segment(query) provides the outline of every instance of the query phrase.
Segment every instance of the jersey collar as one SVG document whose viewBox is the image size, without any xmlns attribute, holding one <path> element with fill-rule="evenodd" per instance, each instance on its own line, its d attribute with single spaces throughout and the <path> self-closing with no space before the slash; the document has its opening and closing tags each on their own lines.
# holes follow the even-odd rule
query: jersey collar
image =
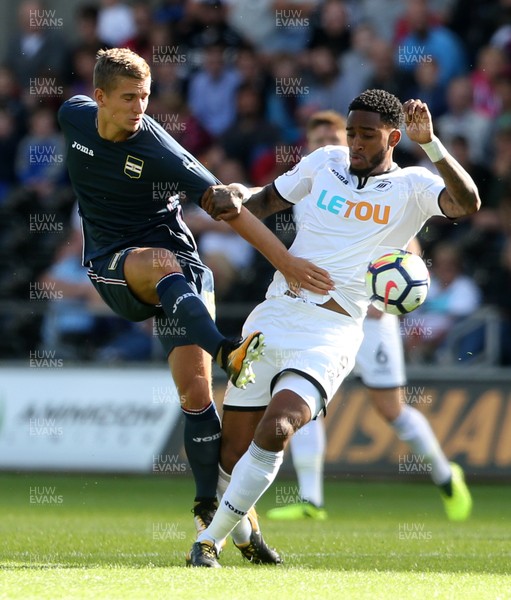
<svg viewBox="0 0 511 600">
<path fill-rule="evenodd" d="M 385 171 L 378 173 L 362 177 L 353 173 L 352 176 L 356 177 L 358 181 L 357 188 L 355 189 L 363 189 L 371 179 L 380 177 L 381 176 L 385 176 L 401 168 L 393 161 L 391 168 Z"/>
</svg>

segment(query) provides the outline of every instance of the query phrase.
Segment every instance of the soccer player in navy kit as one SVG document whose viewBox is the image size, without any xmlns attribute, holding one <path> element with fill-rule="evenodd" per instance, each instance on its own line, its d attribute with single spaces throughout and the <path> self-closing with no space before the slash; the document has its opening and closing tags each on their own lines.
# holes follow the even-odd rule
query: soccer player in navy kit
<svg viewBox="0 0 511 600">
<path fill-rule="evenodd" d="M 78 201 L 84 236 L 84 264 L 89 266 L 89 277 L 104 300 L 114 311 L 131 321 L 139 321 L 154 317 L 157 334 L 168 356 L 168 362 L 179 393 L 185 420 L 185 447 L 196 484 L 194 518 L 198 532 L 208 524 L 214 513 L 221 431 L 211 389 L 211 355 L 227 373 L 232 384 L 242 388 L 253 381 L 252 361 L 258 359 L 263 347 L 263 335 L 258 331 L 237 342 L 229 341 L 218 331 L 210 313 L 214 311 L 212 274 L 199 258 L 194 239 L 182 218 L 181 201 L 200 203 L 203 193 L 218 181 L 145 112 L 150 94 L 151 79 L 149 66 L 141 57 L 127 49 L 100 50 L 94 72 L 94 100 L 79 95 L 65 102 L 59 110 L 59 122 L 66 138 L 67 166 Z M 234 228 L 293 278 L 299 274 L 311 283 L 311 289 L 327 289 L 331 286 L 326 272 L 305 261 L 295 262 L 273 234 L 246 210 L 232 222 Z"/>
</svg>

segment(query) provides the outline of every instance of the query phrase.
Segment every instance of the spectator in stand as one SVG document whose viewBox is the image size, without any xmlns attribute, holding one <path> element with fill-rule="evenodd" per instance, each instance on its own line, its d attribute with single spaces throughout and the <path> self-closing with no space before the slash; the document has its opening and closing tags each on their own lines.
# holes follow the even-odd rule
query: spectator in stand
<svg viewBox="0 0 511 600">
<path fill-rule="evenodd" d="M 156 54 L 155 58 L 160 59 L 154 62 L 153 72 L 154 76 L 154 81 L 152 85 L 152 90 L 150 104 L 156 98 L 165 98 L 176 95 L 183 95 L 185 92 L 186 73 L 179 61 L 173 59 L 174 54 L 171 60 L 165 60 L 170 54 Z"/>
<path fill-rule="evenodd" d="M 395 54 L 394 49 L 390 42 L 380 39 L 375 39 L 371 45 L 370 58 L 370 63 L 372 67 L 372 74 L 367 83 L 368 89 L 384 89 L 392 93 L 398 97 L 406 97 L 407 91 L 412 85 L 413 75 L 400 72 L 395 61 Z"/>
<path fill-rule="evenodd" d="M 488 43 L 498 24 L 503 22 L 498 0 L 493 0 L 489 3 L 488 0 L 456 0 L 451 10 L 446 22 L 450 30 L 463 39 L 466 48 L 469 54 L 469 61 L 472 66 L 476 62 L 478 52 L 484 45 Z"/>
<path fill-rule="evenodd" d="M 442 346 L 452 326 L 462 319 L 471 315 L 481 304 L 481 293 L 475 282 L 464 273 L 459 248 L 453 244 L 445 242 L 437 245 L 434 250 L 430 269 L 431 283 L 427 298 L 423 305 L 404 318 L 405 328 L 409 333 L 404 342 L 408 352 L 408 358 L 413 362 L 435 362 L 438 358 L 438 352 Z M 471 348 L 471 340 L 467 340 L 460 351 L 459 361 L 470 359 L 470 352 L 481 348 Z"/>
<path fill-rule="evenodd" d="M 214 138 L 219 138 L 234 122 L 236 115 L 236 95 L 240 80 L 239 73 L 226 62 L 223 45 L 214 44 L 206 49 L 204 55 L 204 64 L 191 78 L 188 95 L 188 103 L 193 113 L 209 134 Z"/>
<path fill-rule="evenodd" d="M 71 54 L 71 71 L 72 75 L 70 79 L 69 83 L 66 87 L 66 97 L 71 97 L 75 95 L 85 95 L 91 97 L 93 96 L 92 76 L 96 59 L 96 52 L 92 51 L 89 46 L 82 46 L 74 49 Z"/>
<path fill-rule="evenodd" d="M 354 28 L 352 35 L 352 40 L 351 49 L 345 52 L 338 60 L 342 73 L 350 73 L 351 78 L 357 80 L 357 87 L 369 87 L 368 82 L 374 74 L 375 69 L 374 58 L 376 58 L 374 48 L 380 41 L 380 45 L 387 45 L 375 35 L 376 33 L 372 26 L 367 23 L 361 23 Z M 393 53 L 391 49 L 391 61 L 393 64 Z"/>
<path fill-rule="evenodd" d="M 228 24 L 227 17 L 228 10 L 226 2 L 221 0 L 189 0 L 185 4 L 185 18 L 181 25 L 181 33 L 189 48 L 202 49 L 217 43 L 227 48 L 237 48 L 242 44 L 242 40 L 239 34 Z"/>
<path fill-rule="evenodd" d="M 461 134 L 467 138 L 470 155 L 470 160 L 474 163 L 485 163 L 487 159 L 487 145 L 490 132 L 490 119 L 474 109 L 474 92 L 471 79 L 468 75 L 451 80 L 447 89 L 447 111 L 437 119 L 437 126 L 446 146 L 450 147 L 453 139 Z"/>
<path fill-rule="evenodd" d="M 445 88 L 452 78 L 465 74 L 467 67 L 465 50 L 461 41 L 458 37 L 443 26 L 435 23 L 435 19 L 430 9 L 428 0 L 408 0 L 405 16 L 408 32 L 398 43 L 396 60 L 400 69 L 405 72 L 410 72 L 421 62 L 426 62 L 430 56 L 437 61 L 439 68 L 439 84 Z"/>
<path fill-rule="evenodd" d="M 500 181 L 507 178 L 506 169 L 510 166 L 509 159 L 509 132 L 511 129 L 511 69 L 506 69 L 495 82 L 495 90 L 499 107 L 499 111 L 496 117 L 491 121 L 489 138 L 486 150 L 490 167 L 495 176 L 492 186 L 498 191 L 491 194 L 492 205 L 495 205 L 495 200 L 500 194 Z"/>
<path fill-rule="evenodd" d="M 437 61 L 433 58 L 429 56 L 430 60 L 418 63 L 413 70 L 413 81 L 408 91 L 408 96 L 413 98 L 416 97 L 423 98 L 428 105 L 431 115 L 436 119 L 446 111 L 445 87 L 440 83 L 440 70 Z"/>
<path fill-rule="evenodd" d="M 498 12 L 493 24 L 494 25 L 493 34 L 490 40 L 490 44 L 502 49 L 507 54 L 508 58 L 511 58 L 511 0 L 499 0 Z"/>
<path fill-rule="evenodd" d="M 227 19 L 229 24 L 240 35 L 244 42 L 254 47 L 263 59 L 270 61 L 273 54 L 281 52 L 299 52 L 305 48 L 310 31 L 310 25 L 314 12 L 321 3 L 321 0 L 224 0 L 228 8 Z"/>
<path fill-rule="evenodd" d="M 403 43 L 406 37 L 412 34 L 415 29 L 417 22 L 421 23 L 426 22 L 427 26 L 436 27 L 440 26 L 442 22 L 440 16 L 433 10 L 428 0 L 421 0 L 417 1 L 409 0 L 403 0 L 401 8 L 401 12 L 394 22 L 393 41 L 396 46 Z M 376 14 L 380 13 L 377 10 Z"/>
<path fill-rule="evenodd" d="M 275 14 L 273 10 L 273 0 L 226 0 L 227 10 L 227 21 L 232 28 L 240 35 L 244 42 L 254 47 L 260 56 L 265 56 L 269 53 L 274 52 L 278 43 L 278 36 L 276 35 L 275 18 Z"/>
<path fill-rule="evenodd" d="M 136 27 L 132 8 L 126 3 L 121 0 L 101 0 L 101 5 L 98 15 L 97 33 L 99 38 L 106 44 L 111 47 L 115 47 L 122 46 L 125 41 L 131 39 L 136 33 Z"/>
<path fill-rule="evenodd" d="M 15 128 L 15 122 L 8 110 L 0 107 L 0 155 L 2 159 L 0 162 L 0 205 L 3 204 L 6 198 L 14 187 L 17 182 L 15 170 L 15 159 L 17 148 L 19 141 Z"/>
<path fill-rule="evenodd" d="M 479 191 L 482 198 L 487 198 L 488 189 L 491 178 L 490 170 L 485 166 L 485 162 L 474 162 L 471 151 L 472 148 L 467 135 L 471 129 L 459 129 L 465 133 L 457 135 L 451 136 L 449 142 L 446 146 L 454 157 L 472 177 Z M 445 136 L 442 129 L 441 134 L 443 140 Z M 477 217 L 470 221 L 473 224 L 477 219 Z M 484 206 L 482 210 L 484 213 Z"/>
<path fill-rule="evenodd" d="M 78 7 L 75 14 L 75 20 L 73 28 L 73 43 L 75 48 L 87 48 L 91 53 L 96 54 L 98 50 L 106 47 L 105 41 L 100 38 L 98 34 L 98 19 L 99 9 L 97 5 L 93 4 L 86 4 Z"/>
<path fill-rule="evenodd" d="M 374 30 L 378 32 L 378 36 L 389 43 L 398 42 L 394 40 L 396 24 L 404 11 L 406 0 L 357 0 L 350 3 L 350 9 L 354 8 L 360 12 L 355 16 L 360 20 L 368 23 Z"/>
<path fill-rule="evenodd" d="M 35 192 L 40 201 L 52 201 L 56 186 L 65 179 L 64 148 L 64 141 L 56 126 L 55 114 L 51 108 L 41 106 L 33 111 L 29 119 L 29 131 L 22 139 L 19 144 L 16 156 L 16 173 L 19 181 L 24 188 Z"/>
<path fill-rule="evenodd" d="M 16 134 L 20 137 L 26 133 L 26 127 L 27 109 L 22 102 L 20 98 L 21 94 L 21 90 L 17 82 L 13 71 L 5 64 L 0 67 L 0 108 L 7 111 L 11 116 Z"/>
<path fill-rule="evenodd" d="M 135 28 L 134 34 L 129 38 L 124 41 L 123 46 L 127 47 L 141 56 L 151 64 L 153 51 L 151 40 L 151 33 L 154 23 L 152 17 L 152 8 L 144 1 L 140 0 L 133 4 L 132 11 Z"/>
<path fill-rule="evenodd" d="M 473 107 L 475 111 L 488 118 L 493 118 L 497 116 L 500 109 L 500 105 L 496 89 L 499 78 L 504 75 L 509 63 L 505 54 L 501 49 L 493 46 L 485 46 L 478 51 L 476 66 L 475 70 L 471 72 L 470 77 L 473 89 Z"/>
<path fill-rule="evenodd" d="M 42 325 L 41 337 L 43 350 L 52 350 L 61 358 L 76 360 L 91 359 L 100 341 L 97 311 L 102 311 L 109 315 L 113 315 L 90 282 L 86 268 L 82 266 L 82 238 L 81 229 L 73 227 L 71 234 L 60 249 L 52 265 L 38 280 L 42 298 L 50 301 Z"/>
<path fill-rule="evenodd" d="M 239 49 L 236 54 L 236 68 L 240 76 L 240 83 L 247 84 L 254 88 L 259 90 L 264 96 L 274 94 L 275 88 L 275 83 L 268 72 L 265 68 L 257 52 L 251 46 L 244 46 Z"/>
<path fill-rule="evenodd" d="M 154 19 L 156 23 L 162 23 L 173 27 L 184 19 L 186 0 L 162 0 L 157 5 L 154 12 Z"/>
<path fill-rule="evenodd" d="M 237 90 L 235 120 L 220 139 L 220 143 L 228 158 L 239 160 L 243 168 L 249 173 L 254 169 L 257 161 L 269 154 L 275 161 L 275 147 L 280 139 L 280 133 L 278 128 L 272 124 L 265 118 L 263 108 L 263 100 L 259 91 L 248 84 L 244 84 Z"/>
<path fill-rule="evenodd" d="M 24 89 L 29 89 L 31 85 L 30 80 L 46 77 L 60 80 L 64 72 L 66 55 L 66 45 L 62 36 L 58 29 L 42 25 L 46 14 L 43 4 L 38 0 L 24 0 L 18 6 L 18 27 L 8 43 L 8 47 L 5 61 L 13 71 L 18 82 Z M 51 85 L 48 83 L 40 85 Z"/>
<path fill-rule="evenodd" d="M 298 111 L 306 102 L 306 97 L 309 92 L 309 88 L 300 70 L 297 57 L 289 53 L 279 53 L 274 56 L 270 69 L 273 86 L 268 88 L 265 100 L 266 114 L 269 122 L 275 127 L 279 127 L 283 141 L 289 144 L 296 143 L 301 137 L 301 130 L 298 124 Z"/>
<path fill-rule="evenodd" d="M 334 54 L 336 60 L 340 58 L 343 53 L 352 50 L 352 25 L 347 5 L 343 0 L 325 0 L 319 8 L 317 18 L 312 19 L 312 29 L 308 44 L 308 48 L 314 48 L 318 46 L 328 46 Z"/>
<path fill-rule="evenodd" d="M 150 115 L 177 141 L 190 152 L 195 155 L 200 155 L 206 151 L 211 145 L 213 141 L 211 137 L 191 112 L 182 94 L 177 91 L 165 91 L 150 100 Z"/>
<path fill-rule="evenodd" d="M 511 172 L 511 114 L 501 118 L 493 138 L 493 156 L 490 165 L 490 169 L 491 175 L 485 205 L 489 208 L 496 208 L 503 194 L 506 193 Z"/>
<path fill-rule="evenodd" d="M 318 46 L 309 51 L 310 87 L 309 93 L 304 98 L 304 103 L 315 108 L 315 110 L 324 110 L 331 109 L 342 114 L 347 114 L 348 106 L 352 99 L 360 94 L 366 87 L 366 81 L 351 77 L 351 73 L 341 72 L 340 68 L 331 49 L 326 46 Z"/>
</svg>

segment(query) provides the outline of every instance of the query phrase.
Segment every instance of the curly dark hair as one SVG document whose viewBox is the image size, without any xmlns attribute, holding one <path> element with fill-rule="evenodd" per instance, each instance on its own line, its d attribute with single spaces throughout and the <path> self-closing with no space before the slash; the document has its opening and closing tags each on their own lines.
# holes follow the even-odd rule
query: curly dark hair
<svg viewBox="0 0 511 600">
<path fill-rule="evenodd" d="M 392 94 L 382 89 L 368 89 L 355 98 L 350 104 L 348 108 L 349 111 L 358 110 L 379 113 L 382 122 L 395 128 L 399 129 L 403 123 L 404 117 L 402 104 L 398 98 Z"/>
</svg>

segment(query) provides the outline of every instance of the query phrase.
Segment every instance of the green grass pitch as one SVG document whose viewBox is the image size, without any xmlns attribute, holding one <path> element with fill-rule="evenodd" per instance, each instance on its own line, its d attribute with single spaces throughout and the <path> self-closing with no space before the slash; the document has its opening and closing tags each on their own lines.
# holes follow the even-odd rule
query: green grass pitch
<svg viewBox="0 0 511 600">
<path fill-rule="evenodd" d="M 85 475 L 0 474 L 0 598 L 46 599 L 73 598 L 158 600 L 163 599 L 328 599 L 484 599 L 511 598 L 511 487 L 502 485 L 471 485 L 475 503 L 473 516 L 468 523 L 454 524 L 446 521 L 437 491 L 428 483 L 341 481 L 326 482 L 326 501 L 330 519 L 323 522 L 276 523 L 263 517 L 266 510 L 296 491 L 296 483 L 279 479 L 258 504 L 265 539 L 280 550 L 286 564 L 277 568 L 250 566 L 229 541 L 221 557 L 223 569 L 185 569 L 184 557 L 194 538 L 191 512 L 192 484 L 186 477 L 115 477 Z"/>
</svg>

